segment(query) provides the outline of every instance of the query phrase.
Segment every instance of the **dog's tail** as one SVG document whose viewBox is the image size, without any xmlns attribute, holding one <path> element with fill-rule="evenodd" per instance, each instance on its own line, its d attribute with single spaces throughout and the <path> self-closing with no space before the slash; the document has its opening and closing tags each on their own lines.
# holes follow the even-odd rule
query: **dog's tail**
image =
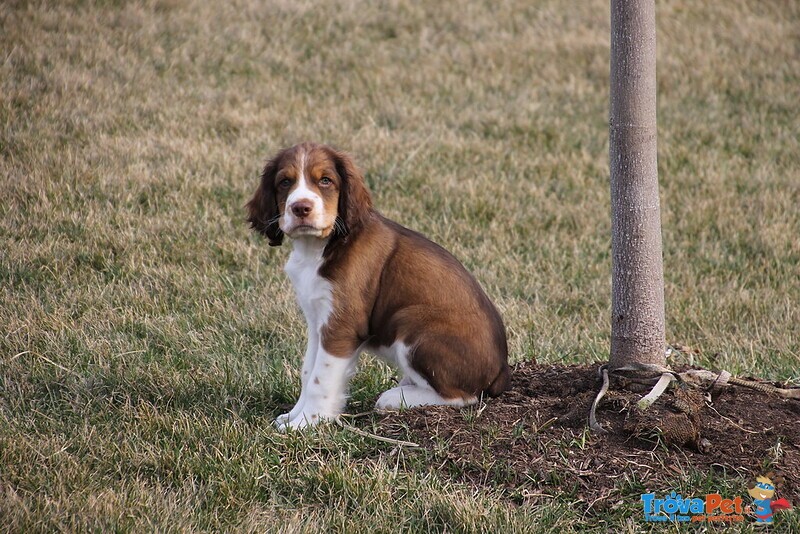
<svg viewBox="0 0 800 534">
<path fill-rule="evenodd" d="M 490 397 L 496 397 L 500 395 L 511 388 L 511 374 L 510 369 L 507 363 L 503 362 L 503 365 L 499 373 L 490 384 L 485 391 Z"/>
</svg>

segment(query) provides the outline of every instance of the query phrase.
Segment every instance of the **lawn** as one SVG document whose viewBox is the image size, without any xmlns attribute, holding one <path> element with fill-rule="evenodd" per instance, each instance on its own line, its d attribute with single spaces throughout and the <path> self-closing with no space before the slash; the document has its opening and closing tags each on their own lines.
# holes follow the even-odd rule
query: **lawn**
<svg viewBox="0 0 800 534">
<path fill-rule="evenodd" d="M 282 267 L 290 247 L 272 248 L 247 228 L 244 208 L 266 159 L 280 148 L 304 140 L 327 142 L 349 152 L 364 170 L 379 211 L 447 247 L 475 274 L 505 317 L 512 362 L 587 363 L 607 359 L 610 334 L 610 209 L 607 151 L 609 20 L 607 1 L 251 1 L 209 2 L 185 0 L 75 2 L 13 1 L 0 4 L 0 531 L 22 532 L 82 531 L 471 532 L 648 531 L 638 497 L 646 485 L 623 476 L 613 508 L 603 515 L 566 493 L 516 502 L 500 484 L 469 485 L 453 477 L 428 452 L 385 444 L 332 425 L 301 435 L 273 431 L 270 420 L 297 396 L 306 327 Z M 798 384 L 800 374 L 800 2 L 671 0 L 657 2 L 659 155 L 668 341 L 692 346 L 694 364 Z M 369 412 L 379 392 L 391 385 L 394 371 L 367 355 L 353 383 L 348 413 Z M 697 471 L 671 485 L 646 487 L 652 492 L 745 494 L 745 479 Z M 364 414 L 351 423 L 373 432 L 378 418 Z M 586 446 L 580 431 L 562 446 Z"/>
</svg>

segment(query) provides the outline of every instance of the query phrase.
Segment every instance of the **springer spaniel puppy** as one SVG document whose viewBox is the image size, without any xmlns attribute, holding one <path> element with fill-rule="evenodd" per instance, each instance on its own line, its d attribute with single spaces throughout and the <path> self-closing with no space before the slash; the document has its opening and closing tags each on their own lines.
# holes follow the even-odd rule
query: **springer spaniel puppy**
<svg viewBox="0 0 800 534">
<path fill-rule="evenodd" d="M 377 401 L 376 410 L 387 410 L 424 405 L 448 405 L 460 407 L 476 402 L 482 393 L 495 397 L 510 387 L 506 334 L 498 311 L 473 277 L 450 253 L 421 235 L 387 219 L 374 210 L 362 176 L 347 155 L 328 146 L 305 143 L 281 151 L 267 163 L 254 196 L 247 205 L 251 227 L 267 237 L 271 246 L 280 246 L 285 235 L 292 238 L 293 247 L 285 267 L 308 325 L 308 344 L 302 368 L 300 397 L 291 411 L 278 417 L 275 423 L 279 429 L 300 428 L 339 416 L 345 407 L 349 380 L 360 352 L 367 349 L 398 367 L 404 374 L 398 386 L 384 392 Z"/>
</svg>

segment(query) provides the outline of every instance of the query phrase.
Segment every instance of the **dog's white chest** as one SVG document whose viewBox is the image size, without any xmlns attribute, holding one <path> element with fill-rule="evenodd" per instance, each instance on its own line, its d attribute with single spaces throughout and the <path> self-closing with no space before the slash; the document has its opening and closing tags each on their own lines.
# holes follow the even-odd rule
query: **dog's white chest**
<svg viewBox="0 0 800 534">
<path fill-rule="evenodd" d="M 285 270 L 294 287 L 296 295 L 310 328 L 317 330 L 326 322 L 332 310 L 333 304 L 332 287 L 329 281 L 319 275 L 319 269 L 323 262 L 322 254 L 325 242 L 317 239 L 311 240 L 296 240 L 286 265 Z"/>
</svg>

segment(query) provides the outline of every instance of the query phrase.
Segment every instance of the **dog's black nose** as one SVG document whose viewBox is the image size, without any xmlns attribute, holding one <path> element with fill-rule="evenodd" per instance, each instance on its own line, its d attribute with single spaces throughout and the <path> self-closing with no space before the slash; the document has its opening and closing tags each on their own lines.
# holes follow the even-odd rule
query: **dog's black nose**
<svg viewBox="0 0 800 534">
<path fill-rule="evenodd" d="M 313 207 L 311 201 L 303 199 L 295 202 L 291 205 L 291 210 L 293 214 L 297 217 L 301 218 L 307 216 L 312 211 Z"/>
</svg>

